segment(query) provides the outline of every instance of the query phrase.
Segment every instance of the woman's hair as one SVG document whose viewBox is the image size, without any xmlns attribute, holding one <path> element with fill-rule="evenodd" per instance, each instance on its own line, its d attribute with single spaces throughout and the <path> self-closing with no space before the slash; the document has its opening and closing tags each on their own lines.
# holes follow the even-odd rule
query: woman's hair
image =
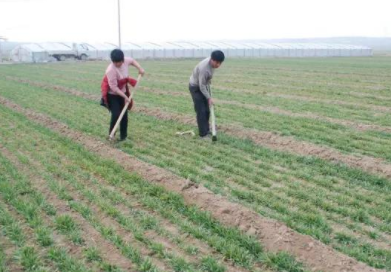
<svg viewBox="0 0 391 272">
<path fill-rule="evenodd" d="M 123 62 L 124 60 L 124 54 L 122 50 L 120 49 L 114 49 L 111 53 L 111 58 L 112 62 Z"/>
</svg>

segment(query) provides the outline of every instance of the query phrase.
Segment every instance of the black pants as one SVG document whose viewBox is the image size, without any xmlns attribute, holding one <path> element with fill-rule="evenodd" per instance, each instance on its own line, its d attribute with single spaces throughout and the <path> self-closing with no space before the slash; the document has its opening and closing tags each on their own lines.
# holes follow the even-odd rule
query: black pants
<svg viewBox="0 0 391 272">
<path fill-rule="evenodd" d="M 108 105 L 111 112 L 111 116 L 110 129 L 109 134 L 110 134 L 116 123 L 125 105 L 125 101 L 122 97 L 118 95 L 108 94 Z M 121 139 L 123 139 L 127 137 L 128 117 L 128 112 L 126 111 L 120 123 L 120 135 Z"/>
<path fill-rule="evenodd" d="M 197 122 L 199 130 L 199 135 L 202 137 L 207 135 L 210 131 L 209 121 L 210 115 L 210 111 L 208 101 L 204 95 L 203 95 L 198 86 L 193 86 L 189 85 L 189 89 L 194 103 L 194 107 L 197 117 Z"/>
</svg>

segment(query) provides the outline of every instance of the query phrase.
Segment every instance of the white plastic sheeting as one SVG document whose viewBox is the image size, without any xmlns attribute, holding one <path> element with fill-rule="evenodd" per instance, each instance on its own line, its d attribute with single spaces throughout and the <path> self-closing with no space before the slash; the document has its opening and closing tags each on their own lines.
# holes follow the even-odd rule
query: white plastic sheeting
<svg viewBox="0 0 391 272">
<path fill-rule="evenodd" d="M 139 45 L 131 43 L 125 43 L 123 44 L 122 45 L 122 49 L 124 52 L 126 56 L 131 56 L 136 59 L 143 59 L 144 57 L 143 52 L 143 48 Z"/>
<path fill-rule="evenodd" d="M 190 43 L 182 42 L 178 42 L 176 43 L 172 43 L 180 47 L 181 55 L 182 57 L 187 58 L 195 58 L 198 54 L 199 47 Z M 200 54 L 200 57 L 202 57 L 202 54 Z"/>
<path fill-rule="evenodd" d="M 15 62 L 46 62 L 50 60 L 49 54 L 45 49 L 37 44 L 24 44 L 18 46 L 11 51 L 10 55 L 10 59 Z"/>
<path fill-rule="evenodd" d="M 52 54 L 60 53 L 66 51 L 72 51 L 72 46 L 71 44 L 61 43 L 49 42 L 45 42 L 43 43 L 38 43 L 37 45 L 42 48 L 46 51 Z"/>
<path fill-rule="evenodd" d="M 109 60 L 110 58 L 110 52 L 117 47 L 115 45 L 108 43 L 82 43 L 84 44 L 80 44 L 85 47 L 88 53 L 88 58 L 94 60 Z"/>
<path fill-rule="evenodd" d="M 66 51 L 72 52 L 72 46 L 62 43 L 46 42 L 44 43 L 39 43 L 23 44 L 19 45 L 12 50 L 10 54 L 10 59 L 15 62 L 46 62 L 55 60 L 50 56 L 58 53 L 68 52 Z"/>
</svg>

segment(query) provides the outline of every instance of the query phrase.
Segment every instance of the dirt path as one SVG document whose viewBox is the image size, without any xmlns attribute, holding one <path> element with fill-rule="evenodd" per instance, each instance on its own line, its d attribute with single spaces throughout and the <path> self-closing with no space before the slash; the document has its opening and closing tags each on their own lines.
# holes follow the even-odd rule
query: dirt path
<svg viewBox="0 0 391 272">
<path fill-rule="evenodd" d="M 336 251 L 330 247 L 323 244 L 311 237 L 297 233 L 283 224 L 263 217 L 249 209 L 238 204 L 232 203 L 225 198 L 214 194 L 206 188 L 179 177 L 166 170 L 138 160 L 106 143 L 69 128 L 65 125 L 49 117 L 24 108 L 1 97 L 0 103 L 10 109 L 23 114 L 29 119 L 79 143 L 89 150 L 106 158 L 113 159 L 128 171 L 135 172 L 148 181 L 159 184 L 168 190 L 181 194 L 187 204 L 197 205 L 201 209 L 210 212 L 212 216 L 225 225 L 236 227 L 248 234 L 254 235 L 267 251 L 275 252 L 283 250 L 288 252 L 304 263 L 313 271 L 319 270 L 332 272 L 351 271 L 367 272 L 372 271 L 382 271 L 370 267 Z"/>
</svg>

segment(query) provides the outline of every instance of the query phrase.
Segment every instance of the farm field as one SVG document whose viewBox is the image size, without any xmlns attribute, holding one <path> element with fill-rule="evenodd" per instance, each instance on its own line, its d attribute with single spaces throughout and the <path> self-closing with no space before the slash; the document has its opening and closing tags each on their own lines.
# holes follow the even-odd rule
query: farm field
<svg viewBox="0 0 391 272">
<path fill-rule="evenodd" d="M 147 72 L 135 96 L 135 106 L 129 116 L 129 140 L 113 144 L 106 140 L 110 116 L 107 110 L 99 105 L 101 80 L 108 62 L 45 64 L 0 65 L 0 271 L 391 271 L 391 57 L 378 56 L 370 58 L 282 59 L 228 59 L 215 74 L 211 90 L 215 99 L 218 129 L 218 142 L 201 141 L 196 137 L 175 135 L 179 131 L 196 130 L 194 110 L 188 88 L 188 79 L 198 60 L 139 60 Z"/>
</svg>

